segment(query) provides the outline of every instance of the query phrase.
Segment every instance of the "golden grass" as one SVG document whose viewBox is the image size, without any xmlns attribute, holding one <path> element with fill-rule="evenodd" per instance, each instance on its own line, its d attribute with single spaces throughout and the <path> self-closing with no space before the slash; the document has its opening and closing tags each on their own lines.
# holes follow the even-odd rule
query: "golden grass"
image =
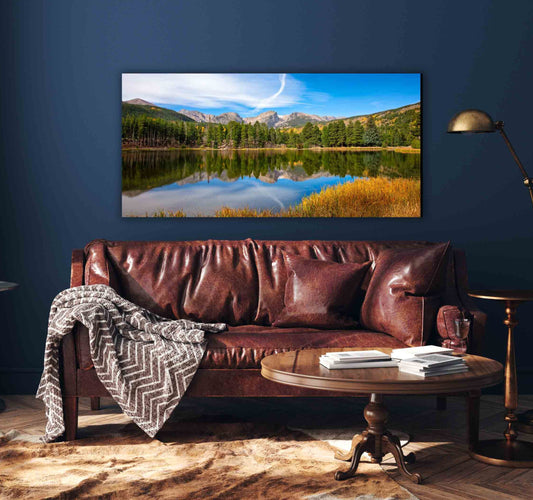
<svg viewBox="0 0 533 500">
<path fill-rule="evenodd" d="M 159 210 L 151 215 L 150 217 L 159 218 L 175 217 L 176 218 L 183 217 L 187 217 L 186 213 L 182 210 L 178 210 L 174 212 L 170 211 L 163 210 Z M 147 216 L 148 218 L 148 213 Z"/>
<path fill-rule="evenodd" d="M 223 207 L 215 212 L 215 217 L 274 217 L 278 217 L 282 215 L 277 212 L 270 210 L 260 210 L 252 209 L 248 207 L 236 209 L 234 209 L 227 207 Z"/>
<path fill-rule="evenodd" d="M 269 210 L 263 211 L 248 208 L 236 209 L 224 207 L 216 212 L 216 217 L 417 217 L 421 216 L 420 191 L 420 179 L 389 179 L 379 178 L 360 179 L 347 183 L 325 188 L 302 199 L 300 203 L 283 211 L 275 213 Z"/>
<path fill-rule="evenodd" d="M 378 177 L 376 178 L 360 179 L 347 183 L 324 188 L 319 192 L 305 197 L 296 205 L 279 212 L 275 212 L 271 210 L 258 210 L 247 207 L 236 209 L 224 207 L 216 211 L 215 217 L 246 217 L 250 218 L 269 217 L 420 217 L 421 213 L 421 185 L 419 179 L 390 179 Z M 186 213 L 181 210 L 174 212 L 159 210 L 152 217 L 186 217 Z"/>
</svg>

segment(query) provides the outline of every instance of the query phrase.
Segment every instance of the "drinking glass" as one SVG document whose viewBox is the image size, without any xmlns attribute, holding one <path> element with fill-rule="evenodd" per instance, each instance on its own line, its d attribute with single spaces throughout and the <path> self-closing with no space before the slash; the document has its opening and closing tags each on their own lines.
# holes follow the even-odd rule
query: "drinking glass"
<svg viewBox="0 0 533 500">
<path fill-rule="evenodd" d="M 454 333 L 455 337 L 451 342 L 451 348 L 457 353 L 466 353 L 467 349 L 467 344 L 466 340 L 469 334 L 471 325 L 471 320 L 468 318 L 455 318 L 455 329 Z"/>
</svg>

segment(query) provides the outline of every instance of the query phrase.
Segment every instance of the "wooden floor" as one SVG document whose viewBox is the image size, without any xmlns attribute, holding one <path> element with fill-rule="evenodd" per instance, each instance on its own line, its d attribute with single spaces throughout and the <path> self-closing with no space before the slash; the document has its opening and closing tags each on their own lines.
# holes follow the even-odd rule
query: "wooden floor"
<svg viewBox="0 0 533 500">
<path fill-rule="evenodd" d="M 448 410 L 442 411 L 436 410 L 434 397 L 387 397 L 386 404 L 390 411 L 390 427 L 409 433 L 413 439 L 404 450 L 417 452 L 417 463 L 409 466 L 410 471 L 421 473 L 425 483 L 417 486 L 405 480 L 398 474 L 391 457 L 384 462 L 384 469 L 397 481 L 422 500 L 461 499 L 491 500 L 496 499 L 533 499 L 533 469 L 518 469 L 489 466 L 471 459 L 466 452 L 466 412 L 463 397 L 448 398 Z M 280 423 L 299 428 L 328 428 L 332 430 L 344 428 L 363 428 L 365 423 L 362 416 L 365 400 L 360 398 L 322 398 L 222 399 L 184 399 L 176 413 L 176 418 L 193 419 L 200 418 L 204 421 L 234 421 L 239 420 Z M 11 429 L 34 435 L 42 435 L 45 422 L 42 404 L 31 396 L 4 396 L 7 408 L 0 416 L 0 431 L 5 432 Z M 106 427 L 129 422 L 112 400 L 103 399 L 101 411 L 90 412 L 88 400 L 80 400 L 80 436 L 104 432 Z M 483 396 L 481 406 L 480 439 L 497 438 L 502 435 L 504 410 L 500 396 Z M 533 396 L 520 396 L 521 409 L 533 408 Z M 522 438 L 533 442 L 533 436 L 522 434 Z"/>
</svg>

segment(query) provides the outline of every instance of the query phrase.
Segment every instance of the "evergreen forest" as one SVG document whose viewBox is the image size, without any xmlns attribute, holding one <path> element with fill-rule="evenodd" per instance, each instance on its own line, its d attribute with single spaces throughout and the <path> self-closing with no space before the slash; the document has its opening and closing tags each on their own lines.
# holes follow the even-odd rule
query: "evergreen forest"
<svg viewBox="0 0 533 500">
<path fill-rule="evenodd" d="M 420 107 L 404 110 L 393 110 L 359 118 L 336 120 L 322 124 L 307 122 L 303 127 L 286 129 L 269 127 L 263 123 L 244 123 L 233 121 L 226 124 L 200 123 L 192 121 L 168 120 L 139 113 L 122 114 L 122 145 L 126 148 L 169 148 L 180 147 L 221 149 L 240 148 L 263 148 L 286 147 L 299 149 L 321 147 L 405 147 L 420 148 Z"/>
</svg>

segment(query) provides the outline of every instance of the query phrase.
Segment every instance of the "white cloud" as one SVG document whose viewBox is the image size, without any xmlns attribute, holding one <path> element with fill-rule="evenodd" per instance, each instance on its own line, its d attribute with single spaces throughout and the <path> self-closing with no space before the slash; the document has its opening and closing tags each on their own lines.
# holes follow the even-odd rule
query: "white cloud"
<svg viewBox="0 0 533 500">
<path fill-rule="evenodd" d="M 127 73 L 122 75 L 122 100 L 141 98 L 150 102 L 175 105 L 182 107 L 195 109 L 232 107 L 241 110 L 261 110 L 284 107 L 302 103 L 305 92 L 305 85 L 290 75 L 263 74 L 159 74 Z"/>
<path fill-rule="evenodd" d="M 281 95 L 285 88 L 286 84 L 286 79 L 287 75 L 282 73 L 279 77 L 280 81 L 280 87 L 278 91 L 274 94 L 267 98 L 262 100 L 255 108 L 254 111 L 256 111 L 267 108 L 272 105 L 272 103 L 276 101 L 277 98 Z"/>
</svg>

